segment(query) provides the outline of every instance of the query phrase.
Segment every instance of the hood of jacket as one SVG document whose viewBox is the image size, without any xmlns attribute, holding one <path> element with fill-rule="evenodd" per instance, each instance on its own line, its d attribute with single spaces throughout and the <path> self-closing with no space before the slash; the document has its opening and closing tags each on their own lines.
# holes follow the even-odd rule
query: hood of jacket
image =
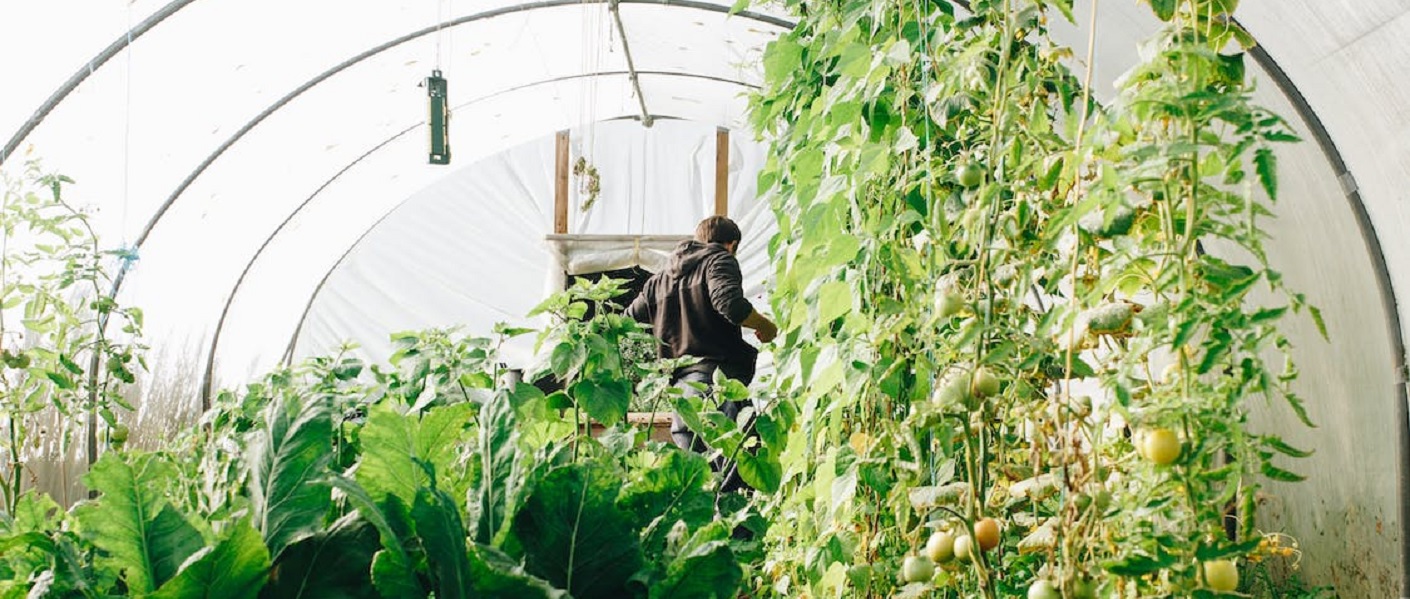
<svg viewBox="0 0 1410 599">
<path fill-rule="evenodd" d="M 716 243 L 705 243 L 695 240 L 687 240 L 678 245 L 671 256 L 665 269 L 666 274 L 673 278 L 682 278 L 688 276 L 706 262 L 709 257 L 730 253 L 728 249 L 722 244 Z"/>
</svg>

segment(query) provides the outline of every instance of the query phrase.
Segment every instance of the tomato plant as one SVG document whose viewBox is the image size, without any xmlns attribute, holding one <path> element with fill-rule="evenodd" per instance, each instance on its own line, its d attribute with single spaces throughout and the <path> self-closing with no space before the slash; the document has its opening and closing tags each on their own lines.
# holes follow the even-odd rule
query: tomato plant
<svg viewBox="0 0 1410 599">
<path fill-rule="evenodd" d="M 1040 577 L 1065 594 L 1186 595 L 1202 588 L 1199 563 L 1246 554 L 1257 541 L 1250 529 L 1260 479 L 1297 480 L 1282 462 L 1307 453 L 1247 427 L 1248 404 L 1276 398 L 1306 421 L 1278 321 L 1291 313 L 1318 314 L 1267 265 L 1259 224 L 1277 190 L 1275 146 L 1295 139 L 1284 120 L 1251 101 L 1240 45 L 1249 40 L 1229 16 L 1229 3 L 1206 0 L 1152 0 L 1153 13 L 1165 24 L 1106 105 L 1096 103 L 1083 85 L 1090 75 L 1065 66 L 1091 64 L 1047 36 L 1049 19 L 1084 20 L 1067 0 L 974 0 L 961 12 L 951 3 L 791 2 L 801 16 L 797 28 L 771 44 L 764 57 L 765 83 L 751 101 L 753 123 L 773 148 L 758 184 L 770 197 L 781 229 L 770 245 L 777 266 L 773 304 L 784 341 L 775 351 L 775 392 L 798 407 L 798 429 L 782 457 L 782 493 L 760 500 L 765 513 L 779 514 L 765 539 L 772 568 L 755 582 L 760 595 L 890 596 L 898 592 L 879 577 L 858 588 L 838 574 L 852 563 L 868 563 L 894 570 L 949 521 L 955 525 L 954 555 L 973 564 L 935 582 L 938 596 L 1021 596 Z M 1231 535 L 1224 529 L 1227 514 L 1245 524 Z M 985 515 L 1006 523 L 1005 535 L 984 520 Z"/>
</svg>

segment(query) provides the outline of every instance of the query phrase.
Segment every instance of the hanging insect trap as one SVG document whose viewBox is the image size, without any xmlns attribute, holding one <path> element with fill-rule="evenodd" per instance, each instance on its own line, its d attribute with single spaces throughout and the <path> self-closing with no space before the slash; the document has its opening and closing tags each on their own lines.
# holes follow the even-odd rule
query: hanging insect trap
<svg viewBox="0 0 1410 599">
<path fill-rule="evenodd" d="M 429 99 L 429 116 L 428 121 L 430 128 L 429 137 L 430 141 L 429 160 L 430 164 L 445 165 L 450 163 L 450 150 L 448 138 L 449 112 L 447 93 L 447 82 L 440 70 L 436 69 L 425 81 Z"/>
</svg>

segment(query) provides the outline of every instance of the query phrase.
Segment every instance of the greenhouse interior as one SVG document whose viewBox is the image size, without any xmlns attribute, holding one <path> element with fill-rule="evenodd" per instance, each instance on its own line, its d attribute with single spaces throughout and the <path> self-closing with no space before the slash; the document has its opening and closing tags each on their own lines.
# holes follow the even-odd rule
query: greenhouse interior
<svg viewBox="0 0 1410 599">
<path fill-rule="evenodd" d="M 787 597 L 1410 597 L 1410 420 L 1405 349 L 1410 295 L 1410 4 L 1397 0 L 423 0 L 419 1 L 23 0 L 0 4 L 0 166 L 5 196 L 0 212 L 0 597 Z M 730 356 L 677 348 L 704 322 L 734 341 Z M 695 292 L 708 315 L 682 325 L 660 314 Z M 753 377 L 725 373 L 744 360 Z"/>
</svg>

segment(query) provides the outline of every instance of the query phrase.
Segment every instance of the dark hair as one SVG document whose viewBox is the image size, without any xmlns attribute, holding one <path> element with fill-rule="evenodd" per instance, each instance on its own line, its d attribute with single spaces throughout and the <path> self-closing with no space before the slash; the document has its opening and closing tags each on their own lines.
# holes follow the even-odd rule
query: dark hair
<svg viewBox="0 0 1410 599">
<path fill-rule="evenodd" d="M 739 242 L 742 238 L 741 230 L 735 222 L 724 216 L 712 216 L 703 220 L 698 224 L 695 234 L 696 240 L 706 243 L 720 243 Z"/>
</svg>

